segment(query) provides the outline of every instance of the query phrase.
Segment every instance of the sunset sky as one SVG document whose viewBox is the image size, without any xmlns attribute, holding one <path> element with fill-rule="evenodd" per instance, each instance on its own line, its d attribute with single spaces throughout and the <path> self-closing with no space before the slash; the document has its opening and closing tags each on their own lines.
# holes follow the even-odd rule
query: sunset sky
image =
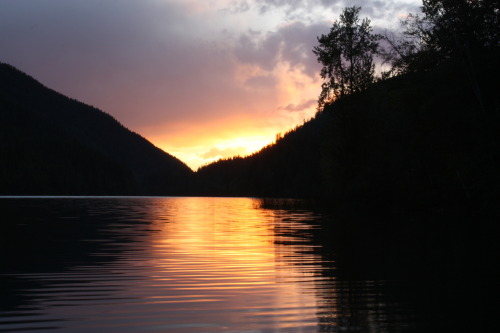
<svg viewBox="0 0 500 333">
<path fill-rule="evenodd" d="M 0 0 L 0 61 L 10 64 L 27 73 L 52 89 L 109 113 L 125 126 L 145 137 L 157 146 L 182 160 L 193 169 L 222 157 L 249 154 L 274 141 L 276 134 L 285 132 L 313 116 L 320 89 L 319 65 L 311 50 L 317 43 L 316 37 L 327 32 L 343 7 L 355 5 L 362 6 L 361 17 L 369 17 L 376 31 L 399 30 L 399 20 L 411 12 L 417 12 L 422 0 L 354 1 L 338 0 L 86 0 Z"/>
</svg>

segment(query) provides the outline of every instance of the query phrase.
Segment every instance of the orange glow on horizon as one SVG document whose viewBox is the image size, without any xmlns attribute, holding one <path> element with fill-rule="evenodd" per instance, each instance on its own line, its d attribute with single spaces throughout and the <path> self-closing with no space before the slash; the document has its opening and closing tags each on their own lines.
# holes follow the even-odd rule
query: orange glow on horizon
<svg viewBox="0 0 500 333">
<path fill-rule="evenodd" d="M 274 76 L 277 82 L 273 93 L 266 92 L 261 89 L 255 91 L 255 101 L 253 105 L 241 104 L 238 110 L 229 111 L 222 115 L 215 112 L 212 119 L 204 118 L 165 124 L 158 124 L 154 127 L 138 129 L 145 137 L 157 146 L 187 164 L 191 169 L 196 170 L 200 167 L 224 158 L 239 156 L 244 157 L 252 154 L 275 141 L 277 133 L 283 134 L 313 117 L 316 111 L 316 102 L 319 86 L 318 79 L 312 79 L 298 69 L 291 70 L 289 66 L 281 65 L 275 69 Z M 261 74 L 258 70 L 249 66 L 242 66 L 237 78 L 241 84 L 250 77 Z M 231 107 L 238 104 L 229 98 Z M 228 107 L 222 104 L 220 108 Z"/>
<path fill-rule="evenodd" d="M 254 118 L 250 118 L 246 115 L 217 121 L 185 124 L 177 124 L 177 126 L 160 126 L 156 128 L 143 130 L 145 137 L 158 147 L 181 160 L 194 170 L 220 159 L 237 156 L 245 157 L 254 153 L 266 146 L 275 142 L 277 134 L 286 132 L 310 118 L 315 112 L 314 106 L 305 112 L 290 112 L 277 109 L 272 112 L 261 114 Z"/>
<path fill-rule="evenodd" d="M 226 122 L 194 125 L 187 126 L 183 131 L 174 131 L 164 135 L 148 136 L 148 139 L 160 148 L 181 160 L 194 170 L 202 166 L 223 158 L 238 156 L 247 156 L 258 151 L 265 146 L 274 142 L 277 130 L 272 126 L 265 128 L 256 128 L 256 126 L 244 126 L 250 121 L 236 121 L 226 120 Z"/>
<path fill-rule="evenodd" d="M 251 137 L 236 137 L 233 139 L 223 140 L 219 140 L 212 146 L 205 145 L 202 141 L 190 147 L 186 147 L 174 148 L 167 144 L 158 146 L 163 150 L 176 157 L 185 163 L 194 170 L 196 170 L 200 167 L 211 163 L 221 159 L 240 156 L 241 157 L 245 157 L 257 152 L 264 147 L 274 142 L 274 136 L 273 139 L 262 136 L 255 136 Z"/>
</svg>

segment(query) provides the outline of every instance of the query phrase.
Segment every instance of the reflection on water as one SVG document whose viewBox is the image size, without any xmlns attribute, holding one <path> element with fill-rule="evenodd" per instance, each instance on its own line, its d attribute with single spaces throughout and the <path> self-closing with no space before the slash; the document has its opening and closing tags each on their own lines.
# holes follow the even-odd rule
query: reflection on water
<svg viewBox="0 0 500 333">
<path fill-rule="evenodd" d="M 22 288 L 19 292 L 27 302 L 6 311 L 0 322 L 0 328 L 13 330 L 66 328 L 72 332 L 84 332 L 97 327 L 118 331 L 142 329 L 179 332 L 249 330 L 257 331 L 280 330 L 314 331 L 317 326 L 317 288 L 330 287 L 328 279 L 321 276 L 320 256 L 316 253 L 314 245 L 307 242 L 308 230 L 316 226 L 308 223 L 314 216 L 309 212 L 288 213 L 258 208 L 254 199 L 178 198 L 94 199 L 11 200 L 11 204 L 19 206 L 15 216 L 20 229 L 30 232 L 30 227 L 42 228 L 65 227 L 69 224 L 88 224 L 84 226 L 75 226 L 78 230 L 85 229 L 84 238 L 66 246 L 78 246 L 84 243 L 99 244 L 89 249 L 90 253 L 81 253 L 69 258 L 51 248 L 52 260 L 64 260 L 54 272 L 35 264 L 36 271 L 30 270 L 3 274 L 3 278 Z M 28 219 L 21 214 L 25 205 L 31 205 Z M 33 216 L 33 209 L 42 210 L 37 212 L 46 216 Z M 108 258 L 107 262 L 99 262 L 99 257 Z M 42 247 L 32 251 L 45 251 Z"/>
<path fill-rule="evenodd" d="M 322 216 L 306 210 L 285 210 L 261 209 L 257 200 L 240 198 L 60 198 L 56 199 L 0 199 L 2 219 L 2 254 L 0 273 L 2 299 L 0 303 L 0 331 L 48 331 L 87 332 L 97 330 L 108 332 L 279 332 L 334 332 L 345 331 L 374 332 L 412 332 L 415 315 L 405 303 L 389 297 L 393 284 L 386 281 L 338 281 L 333 258 L 316 236 L 322 232 Z"/>
</svg>

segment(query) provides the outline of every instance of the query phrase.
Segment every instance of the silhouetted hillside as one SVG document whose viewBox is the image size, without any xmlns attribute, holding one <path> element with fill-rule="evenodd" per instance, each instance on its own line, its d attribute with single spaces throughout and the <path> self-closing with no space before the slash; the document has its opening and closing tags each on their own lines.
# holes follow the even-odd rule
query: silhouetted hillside
<svg viewBox="0 0 500 333">
<path fill-rule="evenodd" d="M 484 55 L 472 74 L 459 64 L 449 64 L 434 71 L 406 75 L 379 82 L 363 92 L 348 96 L 328 106 L 312 120 L 286 134 L 282 139 L 249 157 L 223 160 L 201 168 L 197 174 L 201 194 L 262 196 L 310 197 L 327 199 L 331 204 L 353 208 L 374 207 L 442 209 L 450 208 L 497 209 L 500 193 L 500 121 L 498 91 L 498 57 Z"/>
<path fill-rule="evenodd" d="M 92 194 L 96 195 L 125 194 L 184 194 L 192 171 L 182 162 L 158 148 L 139 135 L 125 128 L 109 115 L 97 109 L 66 97 L 43 86 L 32 78 L 8 65 L 0 63 L 0 154 L 2 162 L 0 169 L 0 194 L 14 194 L 19 195 L 40 194 Z"/>
<path fill-rule="evenodd" d="M 274 144 L 267 146 L 257 153 L 245 158 L 236 157 L 218 161 L 199 169 L 197 173 L 199 193 L 205 195 L 279 197 L 314 197 L 323 192 L 323 167 L 321 161 L 325 152 L 323 142 L 329 126 L 329 116 L 320 114 L 308 122 L 287 133 Z"/>
<path fill-rule="evenodd" d="M 409 74 L 382 81 L 359 93 L 353 94 L 329 105 L 311 120 L 287 133 L 275 143 L 246 158 L 237 157 L 219 161 L 201 168 L 195 175 L 183 163 L 155 147 L 142 137 L 126 129 L 110 116 L 96 109 L 65 97 L 45 87 L 26 75 L 7 65 L 0 65 L 0 153 L 2 157 L 0 172 L 0 194 L 164 194 L 318 198 L 341 207 L 377 207 L 429 209 L 463 208 L 497 210 L 499 200 L 500 176 L 497 171 L 500 166 L 500 119 L 498 92 L 498 57 L 494 54 L 482 58 L 471 72 L 459 64 L 444 65 L 433 71 Z"/>
</svg>

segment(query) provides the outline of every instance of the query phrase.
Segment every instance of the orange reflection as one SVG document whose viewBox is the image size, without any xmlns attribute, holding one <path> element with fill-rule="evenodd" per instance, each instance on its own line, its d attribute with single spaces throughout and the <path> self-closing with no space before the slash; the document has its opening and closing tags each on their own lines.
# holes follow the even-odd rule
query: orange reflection
<svg viewBox="0 0 500 333">
<path fill-rule="evenodd" d="M 231 312 L 231 322 L 248 322 L 249 315 L 255 323 L 255 327 L 294 327 L 298 321 L 303 325 L 316 326 L 317 296 L 315 284 L 321 281 L 319 258 L 313 251 L 313 246 L 304 242 L 300 243 L 292 230 L 302 229 L 306 231 L 310 226 L 303 222 L 303 216 L 297 215 L 290 220 L 290 214 L 281 214 L 277 211 L 256 208 L 256 200 L 244 198 L 164 198 L 165 207 L 158 206 L 155 229 L 162 230 L 151 239 L 151 258 L 150 287 L 164 287 L 165 295 L 154 295 L 152 301 L 168 304 L 177 302 L 178 306 L 187 306 L 185 301 L 198 304 L 199 309 L 215 305 L 223 314 L 225 309 Z"/>
</svg>

